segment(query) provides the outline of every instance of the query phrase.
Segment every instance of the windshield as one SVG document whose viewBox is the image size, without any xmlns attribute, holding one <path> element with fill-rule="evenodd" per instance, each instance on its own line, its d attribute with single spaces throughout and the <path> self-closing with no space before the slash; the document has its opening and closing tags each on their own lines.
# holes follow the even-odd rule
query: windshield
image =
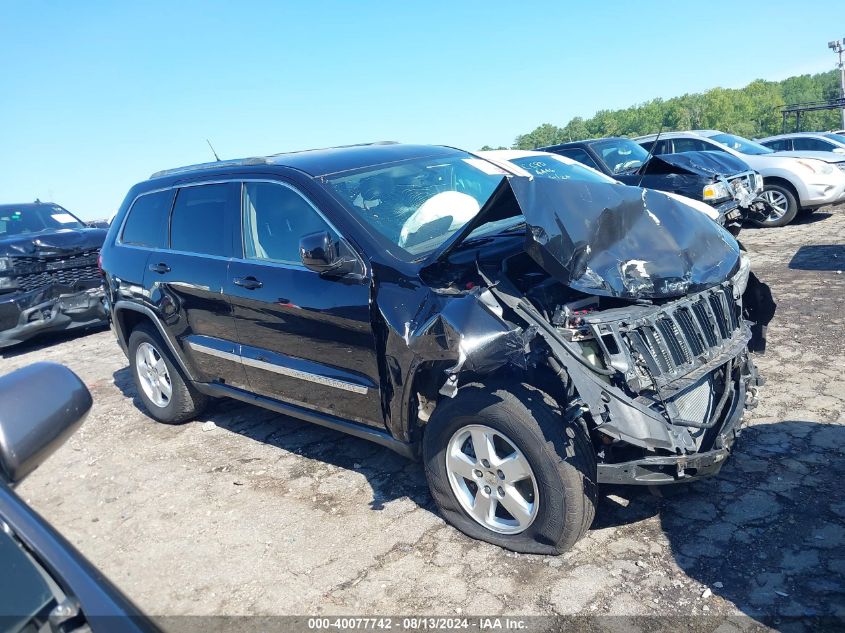
<svg viewBox="0 0 845 633">
<path fill-rule="evenodd" d="M 525 157 L 510 159 L 510 162 L 520 167 L 534 176 L 562 180 L 573 180 L 606 183 L 615 183 L 613 179 L 576 163 L 569 163 L 555 156 L 525 156 Z"/>
<path fill-rule="evenodd" d="M 648 158 L 648 152 L 640 145 L 630 140 L 629 139 L 610 139 L 594 142 L 589 145 L 602 159 L 612 174 L 632 173 L 639 169 Z"/>
<path fill-rule="evenodd" d="M 773 150 L 760 144 L 735 135 L 721 133 L 710 137 L 713 140 L 729 148 L 744 154 L 752 155 L 773 154 Z"/>
<path fill-rule="evenodd" d="M 85 228 L 84 224 L 66 210 L 59 205 L 45 204 L 27 204 L 22 206 L 6 205 L 0 209 L 0 238 L 19 235 L 23 235 L 63 229 L 76 229 Z"/>
<path fill-rule="evenodd" d="M 845 135 L 841 134 L 833 133 L 827 133 L 823 135 L 827 138 L 837 142 L 845 146 Z"/>
<path fill-rule="evenodd" d="M 385 245 L 391 254 L 406 261 L 411 261 L 435 250 L 476 215 L 506 174 L 501 168 L 485 160 L 457 151 L 455 156 L 417 159 L 362 170 L 351 174 L 347 172 L 325 178 L 345 207 L 386 241 Z M 487 227 L 481 226 L 473 233 L 484 232 Z"/>
</svg>

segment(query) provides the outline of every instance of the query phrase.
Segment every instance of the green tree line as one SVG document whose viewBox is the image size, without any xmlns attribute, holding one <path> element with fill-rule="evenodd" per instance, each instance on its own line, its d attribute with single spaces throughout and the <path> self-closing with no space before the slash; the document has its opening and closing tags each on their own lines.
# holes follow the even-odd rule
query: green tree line
<svg viewBox="0 0 845 633">
<path fill-rule="evenodd" d="M 657 132 L 661 127 L 665 131 L 696 129 L 717 129 L 751 138 L 781 133 L 782 119 L 780 108 L 784 105 L 822 100 L 839 97 L 839 73 L 833 70 L 825 73 L 796 76 L 777 82 L 757 80 L 740 89 L 714 88 L 705 92 L 689 94 L 664 100 L 659 98 L 623 109 L 598 111 L 592 118 L 574 117 L 562 127 L 549 123 L 544 123 L 528 133 L 520 135 L 514 140 L 513 149 L 528 149 L 588 138 L 612 136 L 635 136 Z M 838 110 L 803 113 L 801 123 L 802 131 L 829 130 L 839 128 L 840 115 Z M 795 120 L 793 115 L 787 119 L 787 131 L 795 130 Z M 493 149 L 487 145 L 483 149 Z"/>
</svg>

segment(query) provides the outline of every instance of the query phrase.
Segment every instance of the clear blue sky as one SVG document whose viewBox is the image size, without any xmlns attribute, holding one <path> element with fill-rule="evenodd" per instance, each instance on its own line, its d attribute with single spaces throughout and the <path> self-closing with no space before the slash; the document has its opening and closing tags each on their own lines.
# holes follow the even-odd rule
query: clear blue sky
<svg viewBox="0 0 845 633">
<path fill-rule="evenodd" d="M 474 149 L 486 143 L 510 145 L 515 136 L 546 122 L 563 124 L 573 116 L 591 116 L 597 109 L 623 107 L 658 96 L 665 97 L 721 86 L 737 88 L 756 78 L 775 79 L 834 68 L 835 58 L 825 43 L 845 34 L 845 0 L 765 1 L 650 2 L 646 1 L 563 2 L 430 1 L 291 2 L 49 2 L 5 0 L 0 9 L 0 202 L 52 200 L 87 218 L 107 217 L 118 207 L 129 186 L 156 170 L 211 159 L 205 140 L 209 137 L 223 159 L 296 149 L 378 140 L 439 143 Z"/>
</svg>

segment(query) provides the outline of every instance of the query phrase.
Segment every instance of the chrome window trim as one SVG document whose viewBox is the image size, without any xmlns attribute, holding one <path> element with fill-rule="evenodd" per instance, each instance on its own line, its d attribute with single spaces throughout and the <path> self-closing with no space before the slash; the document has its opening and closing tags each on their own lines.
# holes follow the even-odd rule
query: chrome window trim
<svg viewBox="0 0 845 633">
<path fill-rule="evenodd" d="M 320 374 L 290 368 L 260 360 L 246 357 L 241 354 L 228 352 L 211 347 L 195 341 L 185 340 L 186 344 L 191 350 L 226 360 L 237 362 L 243 365 L 298 379 L 363 395 L 368 393 L 369 387 L 339 379 L 327 377 Z M 235 349 L 239 349 L 240 345 L 236 345 Z"/>
</svg>

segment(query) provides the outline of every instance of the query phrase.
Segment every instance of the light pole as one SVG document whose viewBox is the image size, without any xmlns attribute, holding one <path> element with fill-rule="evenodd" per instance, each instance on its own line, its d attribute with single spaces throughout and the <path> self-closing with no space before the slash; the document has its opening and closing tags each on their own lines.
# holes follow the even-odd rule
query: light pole
<svg viewBox="0 0 845 633">
<path fill-rule="evenodd" d="M 838 66 L 840 73 L 840 98 L 845 99 L 845 64 L 843 64 L 843 52 L 845 52 L 845 37 L 841 40 L 836 40 L 828 42 L 828 48 L 838 54 Z M 841 123 L 842 129 L 845 129 L 845 105 L 841 110 Z"/>
</svg>

